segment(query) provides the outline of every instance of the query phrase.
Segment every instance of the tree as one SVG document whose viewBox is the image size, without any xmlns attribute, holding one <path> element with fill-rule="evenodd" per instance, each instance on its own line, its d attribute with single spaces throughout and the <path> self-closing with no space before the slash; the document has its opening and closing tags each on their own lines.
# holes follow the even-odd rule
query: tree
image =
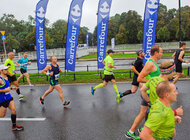
<svg viewBox="0 0 190 140">
<path fill-rule="evenodd" d="M 184 29 L 182 27 L 181 32 L 181 39 L 184 40 L 185 40 L 186 35 Z M 180 38 L 179 28 L 176 33 L 176 38 L 179 42 Z"/>
<path fill-rule="evenodd" d="M 121 24 L 119 30 L 119 32 L 116 36 L 116 43 L 119 44 L 126 44 L 128 41 L 128 33 L 125 28 L 123 24 Z"/>
<path fill-rule="evenodd" d="M 7 45 L 6 50 L 10 52 L 10 51 L 14 51 L 12 50 L 14 49 L 18 50 L 20 43 L 16 40 L 14 36 L 13 36 L 9 33 L 6 39 L 7 39 Z"/>
<path fill-rule="evenodd" d="M 115 37 L 117 33 L 116 31 L 117 29 L 117 24 L 115 20 L 116 19 L 112 19 L 110 20 L 109 21 L 108 34 L 107 40 L 109 45 L 110 43 L 111 45 L 111 39 Z"/>
<path fill-rule="evenodd" d="M 141 44 L 143 40 L 143 31 L 141 30 L 140 29 L 137 35 L 138 40 Z"/>
<path fill-rule="evenodd" d="M 170 39 L 170 33 L 165 25 L 164 27 L 160 29 L 157 33 L 157 38 L 163 42 L 164 41 L 166 41 Z"/>
<path fill-rule="evenodd" d="M 64 20 L 58 20 L 52 24 L 52 28 L 50 29 L 48 29 L 47 33 L 49 34 L 52 39 L 53 37 L 54 42 L 51 48 L 63 48 L 63 46 L 66 46 L 66 42 L 67 26 L 67 22 Z"/>
<path fill-rule="evenodd" d="M 141 30 L 143 25 L 142 20 L 140 15 L 137 15 L 139 14 L 135 11 L 130 10 L 126 15 L 125 20 L 125 22 L 123 23 L 127 32 L 128 32 L 128 42 L 126 43 L 136 43 L 138 42 L 137 35 L 139 30 Z"/>
</svg>

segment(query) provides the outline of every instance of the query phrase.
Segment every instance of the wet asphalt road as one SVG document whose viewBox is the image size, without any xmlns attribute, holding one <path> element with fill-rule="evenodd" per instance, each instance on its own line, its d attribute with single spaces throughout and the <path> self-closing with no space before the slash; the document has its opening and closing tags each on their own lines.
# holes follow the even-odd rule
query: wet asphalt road
<svg viewBox="0 0 190 140">
<path fill-rule="evenodd" d="M 17 116 L 20 118 L 46 118 L 46 121 L 18 121 L 18 124 L 25 126 L 25 130 L 21 132 L 11 132 L 11 121 L 0 121 L 0 140 L 126 140 L 124 135 L 125 131 L 129 129 L 139 111 L 140 103 L 141 100 L 139 91 L 134 95 L 126 96 L 119 105 L 116 102 L 116 96 L 111 84 L 104 88 L 96 90 L 94 97 L 90 93 L 90 86 L 96 84 L 85 84 L 81 85 L 63 85 L 63 94 L 65 98 L 71 100 L 71 106 L 67 108 L 63 108 L 63 106 L 60 100 L 56 91 L 53 91 L 50 95 L 45 98 L 45 104 L 43 108 L 39 102 L 38 97 L 43 94 L 48 87 L 48 85 L 40 86 L 35 86 L 33 90 L 26 86 L 21 88 L 22 93 L 27 96 L 25 101 L 19 102 L 18 97 L 13 91 L 12 93 L 16 105 L 17 111 Z M 182 119 L 182 123 L 176 126 L 177 135 L 173 140 L 189 140 L 190 138 L 189 128 L 190 128 L 190 81 L 181 81 L 176 84 L 178 88 L 179 92 L 178 101 L 173 106 L 174 109 L 183 104 L 184 114 Z M 121 83 L 117 84 L 120 91 L 131 88 L 131 83 Z M 10 111 L 8 111 L 6 117 L 10 118 Z"/>
</svg>

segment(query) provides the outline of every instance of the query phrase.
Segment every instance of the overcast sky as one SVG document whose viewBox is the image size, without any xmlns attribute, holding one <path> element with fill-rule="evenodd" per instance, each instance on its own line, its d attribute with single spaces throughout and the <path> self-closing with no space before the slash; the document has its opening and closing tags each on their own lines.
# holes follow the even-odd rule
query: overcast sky
<svg viewBox="0 0 190 140">
<path fill-rule="evenodd" d="M 39 0 L 1 0 L 0 5 L 1 5 L 0 12 L 0 16 L 1 18 L 3 13 L 15 15 L 16 19 L 21 20 L 27 20 L 29 15 L 35 16 L 35 9 L 36 5 Z M 46 16 L 50 21 L 50 25 L 54 22 L 59 19 L 63 19 L 67 21 L 70 4 L 72 0 L 49 0 Z M 110 16 L 113 16 L 117 13 L 121 14 L 122 12 L 126 12 L 129 10 L 133 10 L 137 11 L 142 17 L 144 14 L 145 0 L 112 0 L 112 4 Z M 83 9 L 83 13 L 81 22 L 81 26 L 85 26 L 89 28 L 91 33 L 94 29 L 97 23 L 97 18 L 96 14 L 98 6 L 98 1 L 100 0 L 84 0 Z M 161 3 L 167 6 L 168 9 L 174 8 L 178 8 L 178 0 L 160 0 Z M 181 0 L 181 5 L 183 6 L 187 5 L 190 6 L 190 0 Z"/>
</svg>

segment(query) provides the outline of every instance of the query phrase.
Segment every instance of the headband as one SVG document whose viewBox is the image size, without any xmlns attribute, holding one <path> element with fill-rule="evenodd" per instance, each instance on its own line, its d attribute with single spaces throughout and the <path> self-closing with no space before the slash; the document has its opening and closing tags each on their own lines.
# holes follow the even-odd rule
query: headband
<svg viewBox="0 0 190 140">
<path fill-rule="evenodd" d="M 172 73 L 173 72 L 175 72 L 175 64 L 173 62 L 173 64 L 169 66 L 166 68 L 160 68 L 161 74 L 164 75 L 168 75 Z"/>
</svg>

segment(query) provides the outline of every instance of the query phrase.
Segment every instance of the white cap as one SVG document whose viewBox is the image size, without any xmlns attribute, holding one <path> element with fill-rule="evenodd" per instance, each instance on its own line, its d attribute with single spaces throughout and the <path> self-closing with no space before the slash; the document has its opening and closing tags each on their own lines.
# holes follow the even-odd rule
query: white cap
<svg viewBox="0 0 190 140">
<path fill-rule="evenodd" d="M 10 68 L 10 67 L 4 65 L 0 65 L 0 70 L 2 70 Z"/>
</svg>

